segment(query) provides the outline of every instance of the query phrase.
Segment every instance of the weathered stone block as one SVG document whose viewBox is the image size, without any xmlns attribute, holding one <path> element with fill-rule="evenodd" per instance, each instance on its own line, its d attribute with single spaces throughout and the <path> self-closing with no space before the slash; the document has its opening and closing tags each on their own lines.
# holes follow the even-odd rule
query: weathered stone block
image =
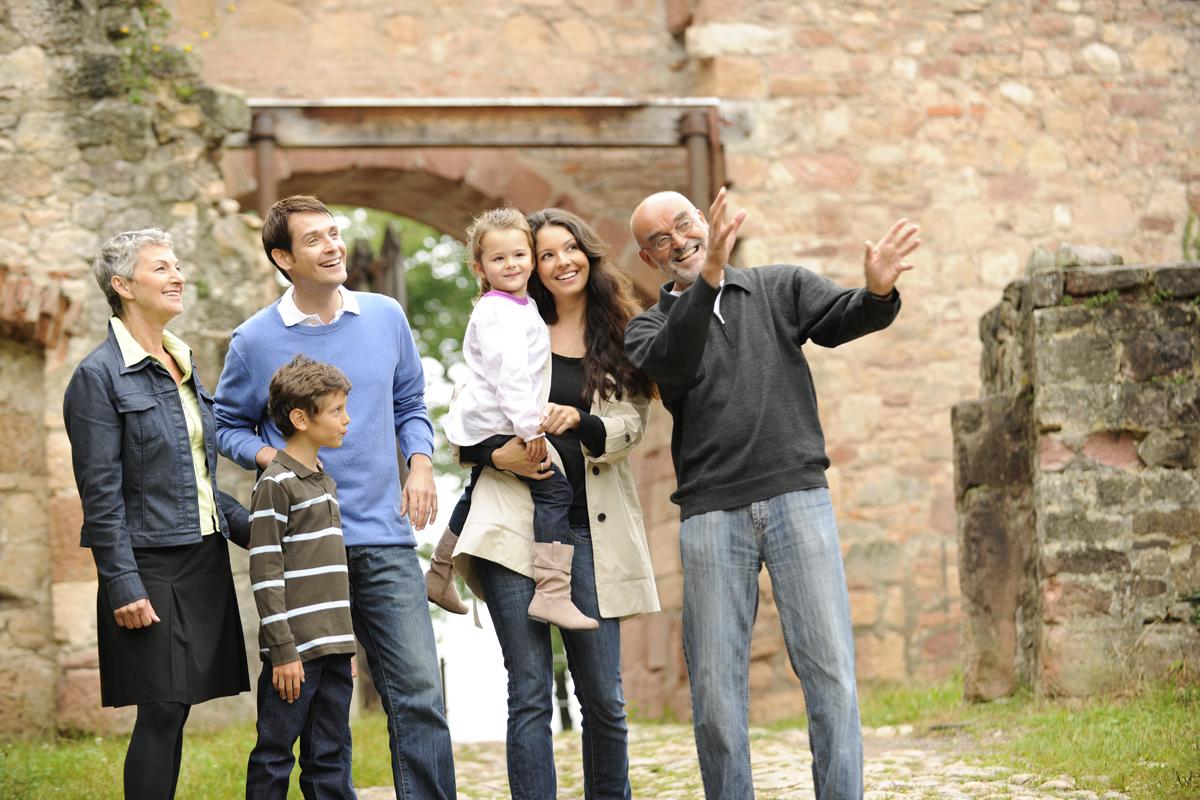
<svg viewBox="0 0 1200 800">
<path fill-rule="evenodd" d="M 1177 539 L 1200 541 L 1200 509 L 1192 508 L 1180 508 L 1170 511 L 1152 510 L 1134 512 L 1132 523 L 1132 534 L 1139 536 L 1160 534 Z"/>
<path fill-rule="evenodd" d="M 202 110 L 206 118 L 223 133 L 229 133 L 249 130 L 251 121 L 251 113 L 244 94 L 240 91 L 229 87 L 221 87 L 205 86 L 196 91 L 193 97 Z"/>
<path fill-rule="evenodd" d="M 1055 254 L 1055 264 L 1058 269 L 1077 267 L 1098 267 L 1124 264 L 1121 255 L 1102 247 L 1086 245 L 1077 245 L 1064 243 L 1059 246 Z"/>
<path fill-rule="evenodd" d="M 1062 579 L 1056 577 L 1046 581 L 1043 587 L 1042 605 L 1045 622 L 1054 624 L 1080 617 L 1106 615 L 1110 613 L 1113 602 L 1113 596 L 1111 591 L 1086 582 L 1068 578 Z"/>
<path fill-rule="evenodd" d="M 1124 373 L 1136 381 L 1143 381 L 1155 376 L 1166 375 L 1183 370 L 1191 370 L 1194 357 L 1193 333 L 1185 331 L 1174 331 L 1150 330 L 1125 338 L 1122 343 L 1123 349 L 1122 368 Z"/>
<path fill-rule="evenodd" d="M 1072 463 L 1076 456 L 1075 451 L 1065 444 L 1060 437 L 1050 434 L 1040 437 L 1038 444 L 1037 466 L 1043 472 L 1053 472 L 1060 471 Z"/>
<path fill-rule="evenodd" d="M 1197 458 L 1200 454 L 1200 433 L 1173 432 L 1159 429 L 1150 432 L 1138 446 L 1138 455 L 1147 466 L 1173 468 L 1192 468 L 1200 465 Z"/>
<path fill-rule="evenodd" d="M 848 584 L 851 589 L 866 589 L 875 587 L 882 583 L 895 583 L 902 579 L 905 569 L 905 561 L 902 549 L 897 543 L 885 541 L 859 543 L 851 546 L 845 556 L 845 570 Z"/>
<path fill-rule="evenodd" d="M 1116 347 L 1111 338 L 1100 333 L 1078 333 L 1068 336 L 1061 336 L 1040 340 L 1034 355 L 1035 379 L 1040 385 L 1075 382 L 1094 383 L 1112 382 L 1117 374 L 1118 366 Z"/>
<path fill-rule="evenodd" d="M 68 76 L 67 87 L 69 91 L 86 97 L 95 98 L 111 97 L 122 92 L 125 86 L 120 57 L 117 53 L 110 50 L 85 50 L 77 55 L 77 63 L 73 72 Z"/>
<path fill-rule="evenodd" d="M 1137 450 L 1137 442 L 1133 435 L 1126 431 L 1104 431 L 1088 436 L 1081 448 L 1082 455 L 1101 465 L 1121 469 L 1136 469 L 1142 466 Z"/>
<path fill-rule="evenodd" d="M 1110 541 L 1128 533 L 1130 526 L 1128 519 L 1120 516 L 1102 516 L 1090 513 L 1085 508 L 1059 511 L 1042 511 L 1037 516 L 1037 525 L 1039 534 L 1044 541 L 1060 543 L 1075 542 L 1097 542 Z"/>
<path fill-rule="evenodd" d="M 1152 272 L 1153 281 L 1157 289 L 1164 292 L 1169 292 L 1176 298 L 1185 298 L 1200 295 L 1200 265 L 1194 264 L 1181 264 L 1179 265 L 1163 266 L 1159 267 Z"/>
<path fill-rule="evenodd" d="M 1027 487 L 1015 487 L 1008 491 L 986 488 L 971 489 L 960 501 L 958 564 L 964 622 L 963 633 L 964 693 L 969 699 L 986 700 L 1010 694 L 1017 685 L 1018 615 L 1022 602 L 1023 582 L 1033 545 L 1034 525 L 1031 501 Z"/>
<path fill-rule="evenodd" d="M 1043 269 L 1030 275 L 1029 279 L 1032 305 L 1036 308 L 1041 308 L 1057 306 L 1063 297 L 1064 281 L 1064 274 L 1060 271 Z M 1034 262 L 1031 257 L 1031 267 Z"/>
<path fill-rule="evenodd" d="M 1106 548 L 1084 548 L 1082 549 L 1059 549 L 1043 556 L 1043 575 L 1053 576 L 1061 573 L 1079 575 L 1102 574 L 1125 572 L 1131 568 L 1128 555 L 1122 552 Z"/>
<path fill-rule="evenodd" d="M 1129 289 L 1148 283 L 1149 273 L 1145 267 L 1088 267 L 1088 268 L 1065 269 L 1065 293 L 1072 295 L 1085 295 L 1116 290 Z"/>
<path fill-rule="evenodd" d="M 36 416 L 22 413 L 9 413 L 0 409 L 0 472 L 29 473 L 40 475 L 45 474 L 45 463 L 44 442 L 41 436 L 31 436 L 30 433 L 40 429 L 40 422 Z"/>
<path fill-rule="evenodd" d="M 1031 475 L 1030 430 L 1030 396 L 1023 394 L 1016 397 L 999 396 L 956 404 L 952 409 L 951 424 L 954 437 L 955 477 L 956 495 L 961 500 L 969 488 L 980 486 L 1015 486 L 1027 483 Z"/>
</svg>

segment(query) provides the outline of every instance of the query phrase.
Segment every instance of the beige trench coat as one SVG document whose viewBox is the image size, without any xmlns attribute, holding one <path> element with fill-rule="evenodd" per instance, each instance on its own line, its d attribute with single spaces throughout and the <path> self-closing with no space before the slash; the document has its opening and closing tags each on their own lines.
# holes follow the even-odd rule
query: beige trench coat
<svg viewBox="0 0 1200 800">
<path fill-rule="evenodd" d="M 590 412 L 602 419 L 606 432 L 605 454 L 593 459 L 584 448 L 586 490 L 600 615 L 605 618 L 617 618 L 660 610 L 635 482 L 627 457 L 643 436 L 650 405 L 646 399 L 603 400 L 597 395 Z M 471 560 L 481 557 L 532 578 L 533 506 L 528 487 L 512 474 L 485 467 L 480 475 L 471 497 L 471 510 L 454 552 L 454 564 L 474 594 L 487 602 Z M 548 395 L 548 373 L 543 388 Z M 559 460 L 551 445 L 552 458 Z"/>
</svg>

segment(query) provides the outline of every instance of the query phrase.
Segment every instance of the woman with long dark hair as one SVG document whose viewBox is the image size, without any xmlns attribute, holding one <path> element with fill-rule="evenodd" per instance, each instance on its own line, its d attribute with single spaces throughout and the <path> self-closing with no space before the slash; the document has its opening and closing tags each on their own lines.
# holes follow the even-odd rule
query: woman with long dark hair
<svg viewBox="0 0 1200 800">
<path fill-rule="evenodd" d="M 581 711 L 586 798 L 630 798 L 625 712 L 620 670 L 620 618 L 659 609 L 635 482 L 626 458 L 643 436 L 653 385 L 626 358 L 623 345 L 624 327 L 637 311 L 626 277 L 609 263 L 602 241 L 586 223 L 568 211 L 550 207 L 528 218 L 535 237 L 535 271 L 528 288 L 549 328 L 552 352 L 543 426 L 574 492 L 568 543 L 574 546 L 571 597 L 578 609 L 601 622 L 596 631 L 561 631 Z M 527 487 L 509 472 L 536 478 L 549 474 L 549 462 L 531 465 L 518 438 L 492 451 L 463 448 L 462 459 L 485 465 L 472 494 L 471 511 L 456 548 L 455 564 L 475 592 L 488 604 L 508 671 L 507 763 L 511 796 L 525 800 L 552 800 L 557 796 L 551 729 L 553 674 L 549 626 L 524 615 L 533 593 L 531 546 L 532 505 Z"/>
</svg>

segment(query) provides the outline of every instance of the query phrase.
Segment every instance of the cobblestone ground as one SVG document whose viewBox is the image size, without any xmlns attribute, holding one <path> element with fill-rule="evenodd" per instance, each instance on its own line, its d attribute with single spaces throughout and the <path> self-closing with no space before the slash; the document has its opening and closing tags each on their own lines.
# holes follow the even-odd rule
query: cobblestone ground
<svg viewBox="0 0 1200 800">
<path fill-rule="evenodd" d="M 909 726 L 865 731 L 865 800 L 930 799 L 979 800 L 1130 800 L 1127 796 L 1115 791 L 1104 793 L 1075 789 L 1072 778 L 1033 775 L 998 766 L 982 767 L 967 762 L 945 741 L 915 738 Z M 695 800 L 704 797 L 690 726 L 634 725 L 630 731 L 630 774 L 635 798 Z M 813 797 L 810 756 L 807 737 L 803 731 L 754 729 L 751 733 L 754 783 L 758 800 Z M 460 800 L 508 800 L 504 743 L 460 744 L 454 751 Z M 560 800 L 583 798 L 580 741 L 577 733 L 557 736 L 555 750 Z M 359 800 L 387 800 L 394 796 L 390 787 L 359 789 Z"/>
</svg>

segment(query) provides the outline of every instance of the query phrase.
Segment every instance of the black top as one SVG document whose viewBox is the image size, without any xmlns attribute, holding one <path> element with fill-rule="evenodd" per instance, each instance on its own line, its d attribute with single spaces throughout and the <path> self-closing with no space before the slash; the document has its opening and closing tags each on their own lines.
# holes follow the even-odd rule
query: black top
<svg viewBox="0 0 1200 800">
<path fill-rule="evenodd" d="M 583 451 L 583 447 L 593 456 L 604 455 L 606 442 L 606 430 L 600 418 L 590 413 L 590 403 L 583 400 L 584 375 L 582 359 L 552 354 L 552 366 L 549 402 L 577 408 L 580 413 L 580 425 L 559 435 L 547 435 L 548 440 L 558 452 L 563 463 L 564 471 L 575 495 L 569 513 L 569 524 L 583 526 L 589 525 L 586 490 L 586 466 Z M 470 462 L 494 465 L 490 456 L 495 449 L 480 445 L 460 448 L 461 457 Z"/>
<path fill-rule="evenodd" d="M 718 291 L 701 278 L 676 298 L 663 286 L 658 304 L 628 323 L 624 342 L 632 362 L 657 383 L 664 404 L 673 417 L 672 452 L 678 486 L 671 499 L 680 506 L 682 518 L 711 511 L 732 508 L 797 490 L 826 486 L 827 460 L 810 370 L 801 347 L 808 342 L 831 348 L 890 325 L 901 307 L 898 292 L 885 299 L 875 298 L 864 288 L 849 290 L 816 273 L 794 266 L 769 266 L 750 269 L 726 268 L 724 291 L 720 293 L 720 318 L 714 312 Z"/>
</svg>

